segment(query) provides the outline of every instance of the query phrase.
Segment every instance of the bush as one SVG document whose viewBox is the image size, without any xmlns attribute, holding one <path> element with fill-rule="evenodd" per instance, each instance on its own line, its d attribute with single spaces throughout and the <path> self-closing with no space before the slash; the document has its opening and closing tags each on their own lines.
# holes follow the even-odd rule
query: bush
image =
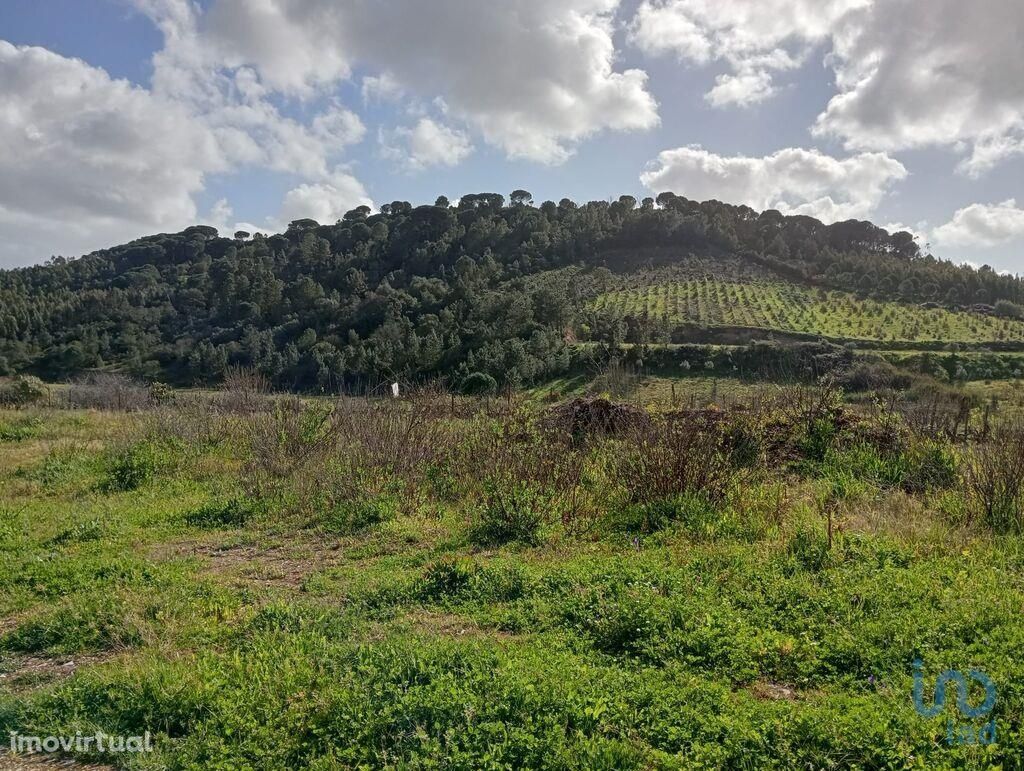
<svg viewBox="0 0 1024 771">
<path fill-rule="evenodd" d="M 0 421 L 0 442 L 15 442 L 24 440 L 34 438 L 37 434 L 42 425 L 42 421 L 34 416 L 25 416 L 15 420 L 9 421 Z"/>
<path fill-rule="evenodd" d="M 232 528 L 244 526 L 254 515 L 259 507 L 256 501 L 242 497 L 236 497 L 222 502 L 212 501 L 186 515 L 186 521 L 190 526 L 210 529 L 223 528 Z"/>
<path fill-rule="evenodd" d="M 484 501 L 477 511 L 470 532 L 470 539 L 478 545 L 489 546 L 518 542 L 528 545 L 540 544 L 540 533 L 550 501 L 535 485 L 523 480 L 500 481 L 490 480 L 484 486 Z"/>
<path fill-rule="evenodd" d="M 1007 300 L 998 300 L 994 307 L 994 312 L 996 316 L 1005 318 L 1020 319 L 1024 318 L 1024 308 L 1017 304 Z"/>
<path fill-rule="evenodd" d="M 38 378 L 33 376 L 21 375 L 0 384 L 0 406 L 13 407 L 20 407 L 40 402 L 48 398 L 50 394 L 49 388 Z"/>
<path fill-rule="evenodd" d="M 650 534 L 663 530 L 675 522 L 684 526 L 686 530 L 696 535 L 707 535 L 715 528 L 721 513 L 718 507 L 701 494 L 692 492 L 628 507 L 617 517 L 614 523 L 618 529 L 633 533 Z"/>
<path fill-rule="evenodd" d="M 461 389 L 464 394 L 477 396 L 490 395 L 496 393 L 498 385 L 494 377 L 488 374 L 480 372 L 473 372 L 466 377 L 462 382 Z"/>
<path fill-rule="evenodd" d="M 146 385 L 121 374 L 113 373 L 95 373 L 80 378 L 71 384 L 67 392 L 67 401 L 70 406 L 81 409 L 94 409 L 98 410 L 132 412 L 142 410 L 151 405 L 151 391 Z"/>
<path fill-rule="evenodd" d="M 397 501 L 388 495 L 368 497 L 363 496 L 335 501 L 317 518 L 317 525 L 327 533 L 340 536 L 351 535 L 361 532 L 373 526 L 395 518 L 398 508 Z"/>
<path fill-rule="evenodd" d="M 957 455 L 952 446 L 940 440 L 925 440 L 912 445 L 906 453 L 906 468 L 902 487 L 909 493 L 918 493 L 951 488 L 956 484 L 959 472 Z"/>
<path fill-rule="evenodd" d="M 987 441 L 968 454 L 964 464 L 964 483 L 970 500 L 971 520 L 979 520 L 986 526 L 999 533 L 1024 533 L 1024 428 L 1017 426 L 999 430 Z"/>
<path fill-rule="evenodd" d="M 430 602 L 439 602 L 456 597 L 467 589 L 478 572 L 476 564 L 468 561 L 446 558 L 432 564 L 428 567 L 419 581 L 415 593 L 420 600 Z"/>
<path fill-rule="evenodd" d="M 619 455 L 615 470 L 616 479 L 626 492 L 629 503 L 643 505 L 676 498 L 682 495 L 700 495 L 712 503 L 723 499 L 732 479 L 733 471 L 721 425 L 710 415 L 692 416 L 667 416 L 654 420 L 632 432 L 631 440 Z"/>
<path fill-rule="evenodd" d="M 96 519 L 75 523 L 72 527 L 63 530 L 46 543 L 51 546 L 62 546 L 74 543 L 84 543 L 99 540 L 103 537 L 105 531 L 102 522 Z"/>
<path fill-rule="evenodd" d="M 111 457 L 106 477 L 102 487 L 106 492 L 126 492 L 135 490 L 155 477 L 160 468 L 166 464 L 167 458 L 164 449 L 150 442 L 141 442 L 118 451 Z"/>
</svg>

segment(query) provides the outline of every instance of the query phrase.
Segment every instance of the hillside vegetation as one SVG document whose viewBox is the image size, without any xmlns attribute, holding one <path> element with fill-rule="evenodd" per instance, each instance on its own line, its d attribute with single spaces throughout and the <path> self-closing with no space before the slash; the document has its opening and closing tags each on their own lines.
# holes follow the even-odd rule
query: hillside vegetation
<svg viewBox="0 0 1024 771">
<path fill-rule="evenodd" d="M 380 381 L 443 379 L 458 386 L 472 375 L 491 379 L 500 387 L 517 387 L 565 374 L 573 367 L 573 340 L 614 343 L 620 318 L 584 319 L 589 301 L 616 287 L 617 278 L 662 265 L 690 265 L 732 281 L 754 279 L 773 282 L 761 291 L 748 321 L 758 325 L 886 339 L 934 339 L 948 333 L 957 339 L 984 340 L 1017 335 L 1019 327 L 979 317 L 894 310 L 880 306 L 815 300 L 805 313 L 794 308 L 812 286 L 853 293 L 882 302 L 935 302 L 949 307 L 982 304 L 1010 316 L 1020 315 L 1024 286 L 1018 278 L 951 264 L 922 254 L 908 233 L 891 234 L 864 221 L 824 225 L 816 220 L 712 202 L 699 203 L 668 193 L 639 202 L 632 198 L 578 205 L 568 199 L 534 205 L 528 192 L 516 190 L 508 200 L 497 194 L 466 195 L 455 206 L 445 199 L 418 208 L 397 200 L 375 213 L 362 206 L 332 225 L 299 219 L 281 235 L 221 237 L 213 228 L 196 226 L 177 234 L 161 234 L 71 260 L 58 257 L 45 266 L 0 272 L 0 374 L 31 373 L 49 380 L 64 380 L 84 370 L 113 369 L 182 386 L 218 383 L 232 367 L 255 368 L 280 388 L 308 390 L 363 390 Z M 718 324 L 714 307 L 698 307 L 696 318 Z"/>
<path fill-rule="evenodd" d="M 625 316 L 644 316 L 668 322 L 713 326 L 739 326 L 823 336 L 839 340 L 868 340 L 894 343 L 932 341 L 952 343 L 1016 342 L 1024 346 L 1024 321 L 939 308 L 923 308 L 918 305 L 863 299 L 841 291 L 830 291 L 777 282 L 737 283 L 708 277 L 615 290 L 602 294 L 592 303 L 592 308 Z"/>
</svg>

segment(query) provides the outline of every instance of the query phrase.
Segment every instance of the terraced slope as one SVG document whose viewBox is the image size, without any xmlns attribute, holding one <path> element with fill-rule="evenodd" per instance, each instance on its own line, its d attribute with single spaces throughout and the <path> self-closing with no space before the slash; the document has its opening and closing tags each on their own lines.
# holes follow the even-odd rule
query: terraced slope
<svg viewBox="0 0 1024 771">
<path fill-rule="evenodd" d="M 847 293 L 816 289 L 778 282 L 739 283 L 706 278 L 696 278 L 620 289 L 601 294 L 593 304 L 593 308 L 613 310 L 627 314 L 648 316 L 676 323 L 761 328 L 851 340 L 927 342 L 932 341 L 973 343 L 998 342 L 1024 342 L 1024 322 L 970 313 L 862 299 Z"/>
</svg>

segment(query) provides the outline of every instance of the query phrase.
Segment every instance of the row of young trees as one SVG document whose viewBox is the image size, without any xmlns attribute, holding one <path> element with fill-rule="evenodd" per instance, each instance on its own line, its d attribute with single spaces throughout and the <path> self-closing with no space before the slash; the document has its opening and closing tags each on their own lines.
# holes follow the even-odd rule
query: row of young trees
<svg viewBox="0 0 1024 771">
<path fill-rule="evenodd" d="M 631 197 L 579 205 L 567 199 L 535 206 L 529 193 L 518 189 L 509 197 L 484 193 L 418 207 L 397 200 L 375 212 L 360 206 L 333 225 L 298 219 L 284 233 L 267 237 L 240 232 L 227 239 L 205 225 L 149 237 L 72 260 L 57 257 L 43 266 L 0 272 L 0 373 L 29 372 L 57 380 L 83 370 L 116 365 L 135 374 L 182 384 L 214 382 L 231 366 L 255 367 L 281 387 L 316 389 L 369 386 L 384 379 L 442 377 L 459 383 L 476 371 L 513 386 L 564 371 L 570 362 L 568 344 L 588 283 L 545 280 L 552 270 L 573 265 L 622 271 L 692 253 L 713 257 L 738 254 L 791 280 L 916 301 L 1024 302 L 1024 288 L 1018 278 L 958 266 L 923 255 L 908 233 L 891 235 L 865 221 L 825 225 L 809 217 L 790 217 L 712 201 L 699 203 L 668 193 L 638 202 Z"/>
</svg>

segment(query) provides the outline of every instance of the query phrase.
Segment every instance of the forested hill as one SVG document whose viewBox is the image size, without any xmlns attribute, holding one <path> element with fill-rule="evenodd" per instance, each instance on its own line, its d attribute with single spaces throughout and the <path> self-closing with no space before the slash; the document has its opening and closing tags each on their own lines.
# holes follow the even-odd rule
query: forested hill
<svg viewBox="0 0 1024 771">
<path fill-rule="evenodd" d="M 27 372 L 58 380 L 88 369 L 110 367 L 182 385 L 217 381 L 229 366 L 257 367 L 281 387 L 319 389 L 391 378 L 415 379 L 441 375 L 456 383 L 475 371 L 514 385 L 562 372 L 569 365 L 569 340 L 600 337 L 605 321 L 586 306 L 614 274 L 689 259 L 746 265 L 788 282 L 844 290 L 879 299 L 947 305 L 1022 303 L 1024 284 L 1017 278 L 955 265 L 922 254 L 909 233 L 891 234 L 869 223 L 852 221 L 826 226 L 815 219 L 710 202 L 699 203 L 668 193 L 638 202 L 630 197 L 578 205 L 568 200 L 535 206 L 526 191 L 515 191 L 508 202 L 498 194 L 467 195 L 454 206 L 442 197 L 433 207 L 394 202 L 375 214 L 361 206 L 330 226 L 303 219 L 292 223 L 283 235 L 220 237 L 215 229 L 198 225 L 179 233 L 152 236 L 72 260 L 57 258 L 43 266 L 0 272 L 0 374 Z"/>
</svg>

